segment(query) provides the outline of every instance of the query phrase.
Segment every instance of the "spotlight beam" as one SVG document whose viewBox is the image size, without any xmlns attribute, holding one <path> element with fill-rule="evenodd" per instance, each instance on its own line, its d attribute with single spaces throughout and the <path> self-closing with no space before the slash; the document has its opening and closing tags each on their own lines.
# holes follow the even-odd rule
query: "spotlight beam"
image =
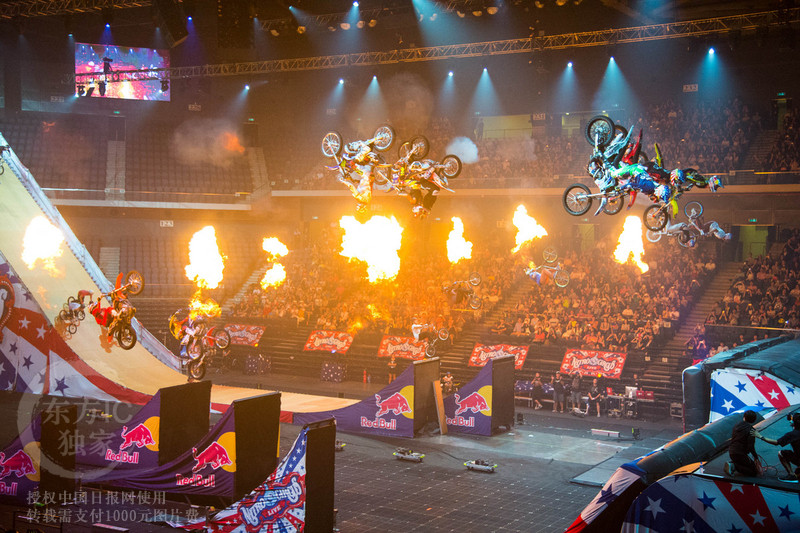
<svg viewBox="0 0 800 533">
<path fill-rule="evenodd" d="M 616 0 L 601 0 L 601 3 L 606 6 L 614 9 L 628 16 L 645 24 L 653 24 L 654 20 L 642 13 L 642 12 L 632 8 L 626 3 Z"/>
</svg>

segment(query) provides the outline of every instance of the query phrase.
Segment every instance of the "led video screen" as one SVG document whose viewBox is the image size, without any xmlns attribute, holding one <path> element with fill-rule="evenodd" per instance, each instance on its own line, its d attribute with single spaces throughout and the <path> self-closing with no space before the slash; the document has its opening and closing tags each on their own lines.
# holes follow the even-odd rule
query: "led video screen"
<svg viewBox="0 0 800 533">
<path fill-rule="evenodd" d="M 136 48 L 96 44 L 76 43 L 75 52 L 75 75 L 95 74 L 90 77 L 76 78 L 76 95 L 90 97 L 161 101 L 170 101 L 169 85 L 158 80 L 128 81 L 113 81 L 113 72 L 170 68 L 169 51 L 146 48 Z"/>
</svg>

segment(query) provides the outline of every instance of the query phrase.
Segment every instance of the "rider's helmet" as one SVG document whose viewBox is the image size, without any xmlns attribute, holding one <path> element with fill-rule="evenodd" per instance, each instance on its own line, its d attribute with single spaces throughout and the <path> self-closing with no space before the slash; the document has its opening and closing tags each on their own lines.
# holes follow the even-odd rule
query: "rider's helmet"
<svg viewBox="0 0 800 533">
<path fill-rule="evenodd" d="M 684 183 L 686 181 L 686 177 L 685 172 L 681 169 L 674 169 L 670 174 L 670 178 L 671 182 L 677 185 Z"/>
<path fill-rule="evenodd" d="M 604 167 L 604 162 L 602 157 L 596 156 L 591 158 L 587 164 L 586 170 L 593 179 L 598 179 L 598 177 L 603 175 L 605 170 Z"/>
<path fill-rule="evenodd" d="M 671 199 L 671 186 L 664 184 L 659 184 L 655 189 L 653 193 L 657 200 L 666 203 Z"/>
<path fill-rule="evenodd" d="M 722 188 L 723 186 L 719 177 L 717 176 L 711 176 L 708 181 L 709 187 L 712 192 L 716 192 L 717 188 Z"/>
</svg>

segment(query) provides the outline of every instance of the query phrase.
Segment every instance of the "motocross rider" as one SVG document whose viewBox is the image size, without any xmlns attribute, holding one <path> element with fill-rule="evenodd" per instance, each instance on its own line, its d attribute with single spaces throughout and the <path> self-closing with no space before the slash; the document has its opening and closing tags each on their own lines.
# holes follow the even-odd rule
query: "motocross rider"
<svg viewBox="0 0 800 533">
<path fill-rule="evenodd" d="M 340 165 L 341 173 L 338 179 L 348 187 L 357 203 L 357 210 L 362 213 L 371 200 L 374 177 L 373 173 L 375 166 L 381 161 L 380 157 L 374 150 L 373 142 L 359 140 L 348 143 L 345 147 L 342 161 Z"/>
<path fill-rule="evenodd" d="M 717 238 L 724 241 L 730 241 L 732 237 L 732 233 L 726 233 L 719 225 L 716 221 L 713 221 L 706 223 L 703 216 L 694 209 L 692 210 L 689 217 L 689 224 L 698 231 L 701 236 L 712 235 Z"/>
<path fill-rule="evenodd" d="M 595 213 L 595 217 L 601 213 L 607 202 L 608 194 L 618 187 L 630 190 L 632 198 L 629 207 L 634 203 L 636 191 L 640 191 L 648 195 L 656 201 L 667 203 L 671 200 L 675 190 L 670 184 L 656 182 L 644 166 L 638 164 L 626 164 L 617 169 L 610 169 L 606 168 L 603 158 L 595 155 L 589 162 L 586 169 L 604 195 L 601 199 L 600 205 Z"/>
</svg>

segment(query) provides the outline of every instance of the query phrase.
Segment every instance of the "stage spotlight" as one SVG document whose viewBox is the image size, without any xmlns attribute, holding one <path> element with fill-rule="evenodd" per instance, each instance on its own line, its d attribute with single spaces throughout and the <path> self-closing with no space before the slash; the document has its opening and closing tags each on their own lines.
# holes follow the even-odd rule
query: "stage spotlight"
<svg viewBox="0 0 800 533">
<path fill-rule="evenodd" d="M 493 15 L 497 14 L 499 10 L 498 7 L 494 6 L 489 6 L 491 7 L 487 7 L 486 10 L 487 14 L 492 15 Z"/>
<path fill-rule="evenodd" d="M 250 86 L 251 85 L 247 84 L 244 87 L 245 92 L 250 90 Z"/>
<path fill-rule="evenodd" d="M 573 61 L 572 63 L 571 61 L 567 63 L 567 67 L 572 68 L 573 66 Z"/>
<path fill-rule="evenodd" d="M 94 85 L 87 88 L 86 95 L 88 97 L 92 96 L 93 93 L 95 89 Z"/>
<path fill-rule="evenodd" d="M 472 15 L 476 17 L 479 17 L 483 15 L 483 11 L 479 9 L 477 9 L 472 11 Z"/>
<path fill-rule="evenodd" d="M 353 7 L 359 7 L 359 3 L 357 0 L 353 2 Z"/>
<path fill-rule="evenodd" d="M 545 7 L 545 3 L 540 0 L 535 0 L 534 4 L 535 6 L 536 7 L 540 9 Z"/>
<path fill-rule="evenodd" d="M 710 55 L 714 55 L 715 53 L 715 51 L 713 47 L 711 47 L 710 49 L 709 47 L 708 54 Z"/>
<path fill-rule="evenodd" d="M 344 79 L 340 78 L 338 82 L 341 85 L 345 84 L 344 83 Z"/>
<path fill-rule="evenodd" d="M 368 21 L 368 25 L 370 28 L 374 28 L 377 24 L 377 20 L 375 19 L 370 19 L 369 23 Z"/>
<path fill-rule="evenodd" d="M 86 92 L 85 87 L 84 85 L 77 85 L 77 92 L 78 96 L 84 96 Z"/>
<path fill-rule="evenodd" d="M 576 6 L 581 4 L 583 0 L 573 0 L 574 5 L 576 5 Z"/>
<path fill-rule="evenodd" d="M 365 26 L 365 21 L 363 20 L 359 20 L 356 25 L 358 29 L 363 29 Z"/>
<path fill-rule="evenodd" d="M 483 72 L 487 72 L 488 69 L 485 67 L 483 68 Z"/>
<path fill-rule="evenodd" d="M 438 18 L 438 14 L 437 13 L 433 13 L 429 18 L 430 21 L 434 21 Z"/>
<path fill-rule="evenodd" d="M 328 29 L 330 32 L 334 32 L 336 31 L 336 27 L 332 25 L 330 25 L 329 24 Z"/>
<path fill-rule="evenodd" d="M 302 26 L 298 26 L 296 30 L 298 34 L 303 34 L 305 33 L 307 28 L 306 27 L 301 25 Z"/>
<path fill-rule="evenodd" d="M 271 36 L 272 35 L 278 37 L 280 34 L 278 30 L 274 28 L 270 29 Z"/>
<path fill-rule="evenodd" d="M 102 81 L 98 83 L 98 88 L 100 96 L 105 96 L 106 90 L 106 83 L 103 81 Z"/>
<path fill-rule="evenodd" d="M 567 1 L 568 0 L 556 0 L 556 5 L 558 6 L 562 6 L 566 5 Z"/>
<path fill-rule="evenodd" d="M 163 80 L 161 80 L 161 92 L 165 92 L 169 90 L 169 81 L 165 79 Z"/>
<path fill-rule="evenodd" d="M 193 20 L 192 16 L 188 16 L 187 19 L 187 21 L 192 22 Z"/>
<path fill-rule="evenodd" d="M 465 13 L 459 10 L 456 11 L 458 17 L 461 18 L 465 18 Z"/>
<path fill-rule="evenodd" d="M 343 30 L 349 30 L 351 26 L 350 25 L 349 23 L 345 22 L 341 22 L 340 24 L 340 28 Z"/>
<path fill-rule="evenodd" d="M 449 77 L 453 77 L 454 73 L 453 75 L 453 71 L 449 71 L 448 75 Z"/>
<path fill-rule="evenodd" d="M 110 28 L 111 23 L 113 22 L 114 16 L 113 10 L 109 8 L 103 8 L 101 11 L 103 21 L 105 28 Z"/>
</svg>

